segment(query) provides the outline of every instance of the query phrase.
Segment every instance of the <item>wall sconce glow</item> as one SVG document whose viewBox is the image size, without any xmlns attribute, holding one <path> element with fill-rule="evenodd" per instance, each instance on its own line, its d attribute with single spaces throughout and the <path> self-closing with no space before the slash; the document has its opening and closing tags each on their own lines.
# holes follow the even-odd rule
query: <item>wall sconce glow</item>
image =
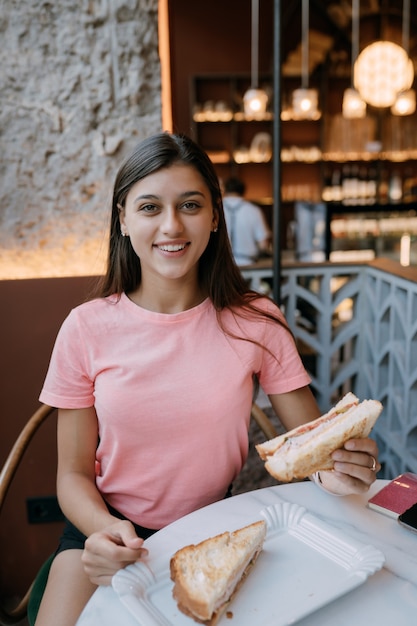
<svg viewBox="0 0 417 626">
<path fill-rule="evenodd" d="M 366 103 L 361 97 L 359 93 L 356 89 L 352 88 L 347 88 L 344 92 L 342 108 L 343 117 L 349 119 L 355 119 L 364 118 L 366 115 Z"/>
<path fill-rule="evenodd" d="M 410 265 L 411 255 L 411 238 L 409 234 L 405 234 L 401 236 L 400 245 L 400 264 L 406 267 Z"/>
<path fill-rule="evenodd" d="M 402 47 L 390 41 L 377 41 L 366 47 L 359 55 L 354 66 L 354 85 L 365 102 L 375 107 L 385 108 L 393 105 L 399 92 L 410 89 L 414 76 L 413 64 L 406 52 Z"/>
<path fill-rule="evenodd" d="M 416 109 L 416 94 L 414 90 L 409 90 L 398 93 L 396 100 L 391 108 L 391 114 L 401 116 L 410 115 L 414 113 Z"/>
<path fill-rule="evenodd" d="M 249 118 L 254 117 L 263 117 L 266 112 L 268 101 L 268 96 L 265 91 L 261 89 L 251 88 L 245 92 L 243 99 L 245 116 Z"/>
<path fill-rule="evenodd" d="M 320 115 L 318 108 L 318 93 L 316 89 L 298 88 L 293 91 L 292 98 L 293 119 L 311 119 L 309 120 L 319 119 Z"/>
</svg>

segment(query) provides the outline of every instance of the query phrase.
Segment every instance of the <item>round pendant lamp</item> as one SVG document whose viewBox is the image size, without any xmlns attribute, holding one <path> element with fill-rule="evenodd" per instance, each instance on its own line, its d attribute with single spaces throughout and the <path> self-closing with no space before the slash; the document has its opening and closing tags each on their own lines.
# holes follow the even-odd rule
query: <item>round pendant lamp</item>
<svg viewBox="0 0 417 626">
<path fill-rule="evenodd" d="M 378 41 L 369 45 L 359 54 L 354 67 L 354 85 L 364 101 L 373 106 L 381 108 L 393 106 L 399 92 L 407 90 L 411 87 L 414 76 L 413 64 L 405 50 L 400 46 L 391 41 Z"/>
</svg>

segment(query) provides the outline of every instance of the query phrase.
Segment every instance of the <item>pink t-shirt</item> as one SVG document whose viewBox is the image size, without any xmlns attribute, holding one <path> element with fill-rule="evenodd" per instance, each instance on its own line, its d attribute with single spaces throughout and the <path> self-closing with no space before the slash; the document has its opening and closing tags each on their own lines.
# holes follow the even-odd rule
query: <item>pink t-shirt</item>
<svg viewBox="0 0 417 626">
<path fill-rule="evenodd" d="M 133 521 L 145 527 L 159 529 L 191 511 L 223 498 L 229 485 L 241 470 L 248 453 L 248 429 L 253 392 L 252 375 L 258 374 L 261 386 L 267 394 L 284 393 L 309 384 L 311 380 L 305 371 L 290 334 L 278 324 L 258 319 L 235 318 L 229 311 L 222 312 L 222 319 L 230 330 L 241 336 L 249 336 L 269 348 L 276 358 L 254 343 L 230 337 L 219 328 L 213 305 L 209 299 L 192 309 L 176 314 L 161 314 L 142 309 L 123 294 L 119 300 L 115 297 L 93 300 L 74 309 L 63 323 L 57 338 L 40 400 L 57 408 L 82 408 L 95 405 L 99 426 L 99 444 L 97 450 L 97 486 L 107 502 Z M 264 298 L 258 303 L 279 312 L 274 303 Z"/>
</svg>

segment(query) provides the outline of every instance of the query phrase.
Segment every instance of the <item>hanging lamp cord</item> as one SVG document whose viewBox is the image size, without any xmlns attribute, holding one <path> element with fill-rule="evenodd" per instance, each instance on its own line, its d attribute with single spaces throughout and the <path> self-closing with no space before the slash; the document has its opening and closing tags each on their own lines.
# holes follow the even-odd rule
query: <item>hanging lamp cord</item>
<svg viewBox="0 0 417 626">
<path fill-rule="evenodd" d="M 302 88 L 306 89 L 308 88 L 309 76 L 308 77 L 309 71 L 309 0 L 302 0 Z"/>
<path fill-rule="evenodd" d="M 252 5 L 251 10 L 252 14 L 251 27 L 251 36 L 252 40 L 251 49 L 251 84 L 252 88 L 257 89 L 258 87 L 258 64 L 259 60 L 258 56 L 259 46 L 259 0 L 252 0 Z"/>
</svg>

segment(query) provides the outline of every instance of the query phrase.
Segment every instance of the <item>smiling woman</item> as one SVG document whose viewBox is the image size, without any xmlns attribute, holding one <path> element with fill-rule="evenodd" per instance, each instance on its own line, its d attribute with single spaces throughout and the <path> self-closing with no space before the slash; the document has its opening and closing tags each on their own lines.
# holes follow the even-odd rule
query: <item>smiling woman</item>
<svg viewBox="0 0 417 626">
<path fill-rule="evenodd" d="M 36 626 L 66 626 L 73 625 L 96 585 L 108 584 L 117 570 L 146 557 L 143 540 L 184 515 L 227 497 L 248 456 L 248 432 L 256 378 L 286 430 L 318 417 L 320 412 L 308 385 L 310 381 L 282 313 L 274 302 L 249 289 L 232 257 L 219 184 L 209 157 L 188 137 L 161 133 L 140 143 L 117 173 L 113 194 L 107 270 L 95 298 L 72 310 L 60 328 L 40 400 L 58 408 L 58 499 L 68 521 L 53 562 Z M 365 438 L 341 454 L 334 490 L 351 494 L 365 490 L 376 477 L 369 470 L 369 454 L 377 459 L 376 443 Z"/>
<path fill-rule="evenodd" d="M 135 183 L 127 194 L 124 206 L 119 205 L 121 229 L 122 235 L 130 238 L 130 243 L 140 262 L 141 268 L 141 283 L 128 295 L 136 304 L 152 310 L 171 313 L 183 310 L 200 303 L 208 295 L 198 288 L 198 268 L 199 260 L 207 246 L 212 232 L 216 232 L 218 219 L 218 210 L 213 204 L 209 188 L 200 174 L 193 166 L 175 163 L 169 167 L 158 171 Z M 174 302 L 165 303 L 170 284 L 173 280 L 177 281 Z"/>
</svg>

